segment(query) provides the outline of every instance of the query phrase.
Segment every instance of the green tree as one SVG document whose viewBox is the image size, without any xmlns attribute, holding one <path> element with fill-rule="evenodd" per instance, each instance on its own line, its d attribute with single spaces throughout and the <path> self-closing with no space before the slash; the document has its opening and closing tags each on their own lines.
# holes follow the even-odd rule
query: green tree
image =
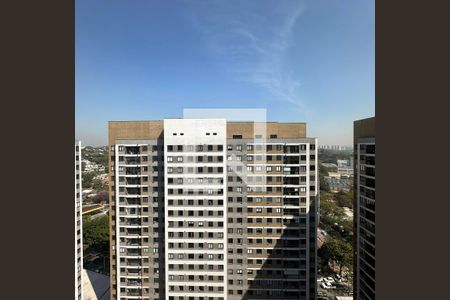
<svg viewBox="0 0 450 300">
<path fill-rule="evenodd" d="M 336 238 L 332 238 L 324 244 L 322 246 L 318 251 L 322 266 L 323 269 L 325 265 L 329 266 L 330 262 L 333 262 L 337 264 L 339 268 L 339 275 L 342 275 L 343 267 L 348 268 L 351 272 L 353 264 L 353 252 L 351 244 Z"/>
<path fill-rule="evenodd" d="M 326 181 L 324 177 L 327 176 L 328 176 L 328 172 L 326 168 L 319 162 L 319 180 L 320 190 L 323 191 L 329 192 L 330 190 L 329 185 Z"/>
<path fill-rule="evenodd" d="M 333 200 L 333 196 L 327 193 L 324 193 L 326 200 L 321 199 L 320 204 L 320 227 L 324 229 L 333 237 L 343 239 L 350 242 L 353 237 L 353 222 L 347 219 L 343 208 L 337 205 L 337 203 Z"/>
<path fill-rule="evenodd" d="M 337 203 L 340 207 L 347 207 L 352 209 L 353 207 L 353 193 L 351 192 L 345 192 L 341 191 L 334 195 Z"/>
<path fill-rule="evenodd" d="M 335 223 L 339 223 L 345 216 L 344 209 L 336 205 L 336 203 L 332 201 L 321 201 L 320 204 L 320 213 L 321 219 L 327 223 L 327 225 L 332 225 Z"/>
<path fill-rule="evenodd" d="M 95 172 L 87 172 L 82 175 L 82 182 L 83 188 L 91 188 L 93 183 L 93 181 L 94 177 L 98 174 Z"/>
<path fill-rule="evenodd" d="M 92 182 L 92 188 L 97 191 L 106 191 L 106 187 L 100 179 L 93 179 Z"/>
<path fill-rule="evenodd" d="M 89 219 L 83 220 L 83 242 L 84 246 L 88 253 L 91 252 L 99 252 L 108 255 L 109 247 L 109 218 L 107 215 L 93 219 Z"/>
</svg>

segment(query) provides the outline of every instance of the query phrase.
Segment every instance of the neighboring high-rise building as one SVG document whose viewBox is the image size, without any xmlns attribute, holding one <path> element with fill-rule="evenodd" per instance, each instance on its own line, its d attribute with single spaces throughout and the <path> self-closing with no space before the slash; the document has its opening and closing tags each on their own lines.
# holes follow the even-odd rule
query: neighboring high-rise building
<svg viewBox="0 0 450 300">
<path fill-rule="evenodd" d="M 360 120 L 354 122 L 354 172 L 355 176 L 354 185 L 354 296 L 356 300 L 375 299 L 375 117 L 371 118 Z"/>
<path fill-rule="evenodd" d="M 75 215 L 75 230 L 74 234 L 75 238 L 75 299 L 79 300 L 83 299 L 83 283 L 82 279 L 83 263 L 83 254 L 82 231 L 82 181 L 81 158 L 81 141 L 75 141 L 75 205 L 74 209 Z"/>
<path fill-rule="evenodd" d="M 252 299 L 316 299 L 316 235 L 319 198 L 316 138 L 306 138 L 306 123 L 280 123 L 228 122 L 224 119 L 168 119 L 160 121 L 109 122 L 111 235 L 111 299 L 223 300 Z"/>
</svg>

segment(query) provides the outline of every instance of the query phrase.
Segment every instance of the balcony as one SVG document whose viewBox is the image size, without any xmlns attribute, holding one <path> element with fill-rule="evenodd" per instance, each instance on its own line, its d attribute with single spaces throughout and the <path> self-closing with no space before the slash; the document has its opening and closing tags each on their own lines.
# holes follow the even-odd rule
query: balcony
<svg viewBox="0 0 450 300">
<path fill-rule="evenodd" d="M 132 177 L 128 177 L 121 181 L 119 181 L 120 186 L 121 185 L 142 185 L 141 180 L 140 178 Z"/>
<path fill-rule="evenodd" d="M 300 168 L 298 167 L 284 167 L 283 172 L 284 175 L 296 175 L 300 174 Z"/>
<path fill-rule="evenodd" d="M 283 195 L 292 196 L 299 196 L 300 194 L 300 192 L 298 188 L 284 188 L 283 191 Z"/>
<path fill-rule="evenodd" d="M 284 153 L 287 154 L 296 154 L 300 153 L 300 147 L 296 145 L 291 145 L 287 146 L 284 146 Z"/>
<path fill-rule="evenodd" d="M 140 196 L 141 194 L 141 189 L 139 188 L 120 188 L 119 192 L 121 196 L 122 195 L 133 195 Z"/>
<path fill-rule="evenodd" d="M 127 219 L 125 220 L 121 220 L 119 224 L 121 226 L 142 226 L 142 222 L 139 220 Z"/>
<path fill-rule="evenodd" d="M 124 282 L 122 282 L 123 285 L 128 286 L 140 286 L 142 285 L 142 281 L 138 280 L 128 280 Z"/>
<path fill-rule="evenodd" d="M 126 276 L 135 277 L 142 276 L 143 274 L 143 272 L 137 269 L 127 269 L 127 271 L 122 271 L 120 272 L 120 276 Z"/>
<path fill-rule="evenodd" d="M 137 165 L 141 164 L 141 158 L 137 156 L 123 156 L 119 157 L 119 164 L 122 165 Z"/>
<path fill-rule="evenodd" d="M 286 164 L 299 164 L 300 162 L 300 158 L 297 156 L 285 156 L 283 160 L 283 163 Z"/>
<path fill-rule="evenodd" d="M 300 185 L 300 179 L 297 177 L 285 177 L 283 180 L 283 184 L 286 185 Z M 304 182 L 303 184 L 305 184 Z"/>
<path fill-rule="evenodd" d="M 119 204 L 120 205 L 134 205 L 138 206 L 142 204 L 141 203 L 140 199 L 120 199 Z"/>
<path fill-rule="evenodd" d="M 142 251 L 139 249 L 127 249 L 125 253 L 122 253 L 126 256 L 142 256 Z"/>
<path fill-rule="evenodd" d="M 140 154 L 140 147 L 138 146 L 126 146 L 125 149 L 124 153 L 127 154 L 131 154 L 135 155 L 136 154 Z"/>
<path fill-rule="evenodd" d="M 126 167 L 125 170 L 125 175 L 141 175 L 141 169 L 138 167 Z"/>
<path fill-rule="evenodd" d="M 138 290 L 128 290 L 126 293 L 126 295 L 131 296 L 141 296 L 143 295 L 142 291 Z"/>
<path fill-rule="evenodd" d="M 143 264 L 141 260 L 139 259 L 127 259 L 125 263 L 125 265 L 122 264 L 121 266 L 131 266 L 133 267 L 138 266 L 142 266 Z"/>
<path fill-rule="evenodd" d="M 142 243 L 140 239 L 127 239 L 127 241 L 124 241 L 119 244 L 122 246 L 142 246 Z"/>
<path fill-rule="evenodd" d="M 141 233 L 141 229 L 133 228 L 128 228 L 124 231 L 126 232 L 120 232 L 120 235 L 123 236 L 141 236 L 142 232 Z"/>
</svg>

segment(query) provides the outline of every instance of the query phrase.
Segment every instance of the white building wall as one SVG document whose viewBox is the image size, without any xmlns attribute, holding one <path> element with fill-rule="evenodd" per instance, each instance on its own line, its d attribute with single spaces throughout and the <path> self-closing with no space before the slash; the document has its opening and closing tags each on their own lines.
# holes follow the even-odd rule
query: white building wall
<svg viewBox="0 0 450 300">
<path fill-rule="evenodd" d="M 186 285 L 219 286 L 224 288 L 222 294 L 205 292 L 192 294 L 192 296 L 217 297 L 227 298 L 227 241 L 226 237 L 227 219 L 226 206 L 227 202 L 226 165 L 226 119 L 165 119 L 164 124 L 164 161 L 165 193 L 165 240 L 166 258 L 165 265 L 166 275 L 165 279 L 166 289 L 166 300 L 170 297 L 189 296 L 189 291 L 179 292 L 171 292 L 169 286 L 176 283 L 169 281 L 169 276 L 199 274 L 188 270 L 169 270 L 169 264 L 177 263 L 188 264 L 220 264 L 224 266 L 222 272 L 209 272 L 206 268 L 202 275 L 224 276 L 223 283 L 206 282 L 196 283 L 190 282 Z M 177 207 L 176 199 L 223 199 L 223 207 L 210 207 L 209 210 L 222 210 L 223 214 L 221 217 L 208 218 L 194 217 L 183 218 L 167 215 L 170 208 Z M 168 238 L 169 231 L 175 232 L 184 230 L 192 232 L 218 231 L 223 232 L 222 238 L 211 240 L 206 237 L 202 239 L 188 240 L 194 243 L 205 242 L 224 245 L 222 249 L 207 249 L 169 249 L 169 243 L 186 242 L 186 239 Z M 223 229 L 195 228 L 195 227 L 171 229 L 168 225 L 170 221 L 178 222 L 182 220 L 201 221 L 223 221 Z M 223 174 L 168 174 L 167 168 L 188 167 L 202 167 L 223 167 Z M 223 195 L 193 195 L 185 196 L 168 194 L 168 188 L 196 188 L 223 189 Z M 175 183 L 169 184 L 168 177 L 177 178 L 202 178 L 207 177 L 223 178 L 223 183 L 217 183 L 199 186 L 193 185 L 180 185 Z M 186 258 L 188 254 L 204 253 L 205 258 L 210 254 L 223 254 L 223 261 L 207 261 L 177 260 L 168 258 L 171 253 L 176 255 L 183 252 Z M 218 163 L 195 162 L 187 163 L 186 156 L 212 154 L 216 156 L 223 156 L 222 162 Z M 196 152 L 195 145 L 222 145 L 222 152 Z M 169 153 L 167 150 L 169 145 L 194 145 L 193 150 L 183 149 L 183 152 Z M 183 156 L 183 162 L 177 162 L 174 158 L 173 162 L 168 162 L 168 156 Z M 189 210 L 202 209 L 206 207 L 190 207 Z M 168 200 L 175 200 L 172 206 L 168 206 Z"/>
<path fill-rule="evenodd" d="M 75 157 L 74 155 L 75 164 L 74 168 L 75 174 L 75 182 L 74 186 L 75 196 L 74 217 L 75 221 L 75 265 L 75 300 L 83 300 L 83 286 L 82 282 L 83 272 L 83 241 L 82 237 L 83 233 L 82 228 L 82 181 L 81 160 L 81 141 L 75 141 Z"/>
</svg>

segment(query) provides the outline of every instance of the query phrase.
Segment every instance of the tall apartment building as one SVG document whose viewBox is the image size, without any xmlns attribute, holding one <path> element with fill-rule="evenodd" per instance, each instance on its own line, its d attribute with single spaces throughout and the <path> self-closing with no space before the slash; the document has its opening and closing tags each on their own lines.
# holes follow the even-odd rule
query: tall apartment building
<svg viewBox="0 0 450 300">
<path fill-rule="evenodd" d="M 318 196 L 317 139 L 306 137 L 306 123 L 278 123 L 228 122 L 224 119 L 168 119 L 159 121 L 109 122 L 111 235 L 111 299 L 223 300 L 252 299 L 316 299 L 316 240 Z"/>
<path fill-rule="evenodd" d="M 75 238 L 75 256 L 75 299 L 79 300 L 83 299 L 82 282 L 83 261 L 83 257 L 82 228 L 82 181 L 81 158 L 81 141 L 75 141 L 75 155 L 74 159 L 75 163 L 74 169 L 75 173 L 75 203 L 74 208 L 75 230 L 74 234 Z"/>
<path fill-rule="evenodd" d="M 360 120 L 354 122 L 354 172 L 355 176 L 354 185 L 354 253 L 354 295 L 355 299 L 375 299 L 375 117 L 371 118 Z"/>
</svg>

